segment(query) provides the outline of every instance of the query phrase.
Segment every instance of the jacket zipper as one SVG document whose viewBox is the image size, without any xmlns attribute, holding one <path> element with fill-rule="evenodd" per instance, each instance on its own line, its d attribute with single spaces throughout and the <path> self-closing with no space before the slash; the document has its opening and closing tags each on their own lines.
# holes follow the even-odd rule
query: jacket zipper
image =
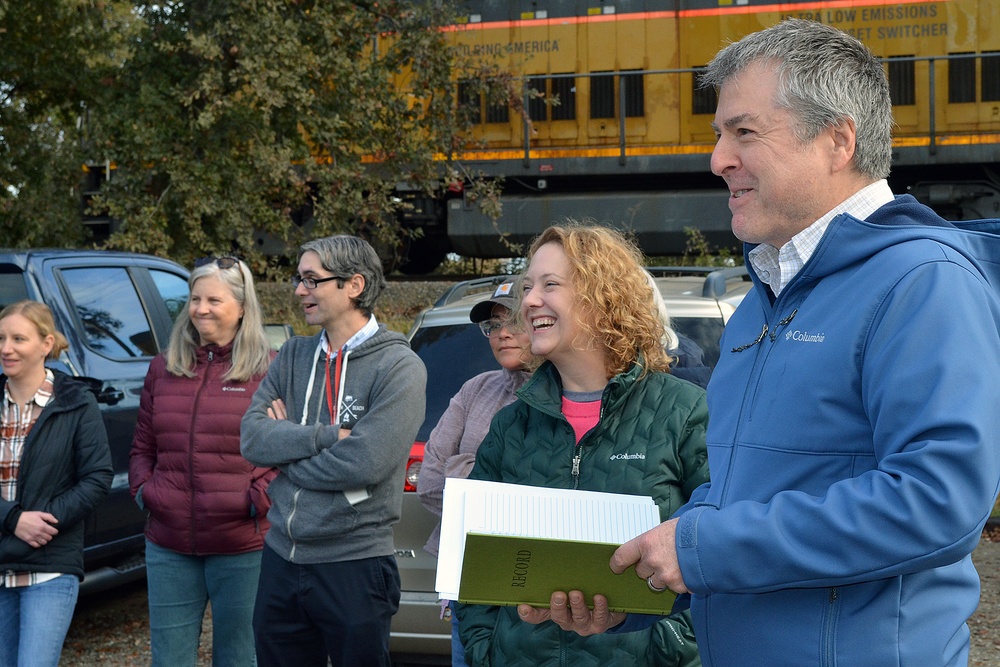
<svg viewBox="0 0 1000 667">
<path fill-rule="evenodd" d="M 574 447 L 574 455 L 572 461 L 572 466 L 571 473 L 573 480 L 573 489 L 577 490 L 579 486 L 580 467 L 584 450 L 584 442 L 588 437 L 603 421 L 605 413 L 605 396 L 607 391 L 607 387 L 601 400 L 601 404 L 598 421 L 596 425 L 586 433 Z M 566 416 L 563 416 L 564 421 Z M 572 431 L 571 423 L 570 427 Z"/>
<path fill-rule="evenodd" d="M 194 509 L 195 484 L 194 447 L 194 439 L 196 410 L 192 410 L 190 418 L 188 453 L 188 463 L 189 487 L 191 491 L 192 509 Z M 194 405 L 199 405 L 200 397 L 208 380 L 214 358 L 214 352 L 209 350 L 207 354 L 207 364 L 199 385 L 195 393 Z M 190 538 L 193 554 L 198 554 L 196 522 L 195 514 L 193 510 L 190 519 Z"/>
<path fill-rule="evenodd" d="M 820 663 L 825 666 L 835 664 L 834 652 L 835 646 L 835 624 L 838 606 L 839 593 L 837 587 L 830 587 L 828 595 L 828 601 L 824 620 L 823 635 L 823 655 Z"/>
<path fill-rule="evenodd" d="M 763 368 L 767 362 L 767 358 L 773 350 L 778 338 L 779 331 L 787 327 L 792 322 L 798 311 L 797 307 L 788 315 L 780 319 L 771 327 L 765 326 L 765 334 L 757 354 L 753 368 L 756 379 L 753 384 L 753 391 L 747 415 L 747 421 L 752 421 L 755 410 L 757 399 L 760 394 L 760 382 L 763 375 Z"/>
<path fill-rule="evenodd" d="M 733 437 L 733 444 L 730 449 L 726 468 L 730 471 L 720 495 L 720 507 L 725 506 L 734 459 L 744 423 L 752 421 L 757 398 L 761 390 L 760 383 L 767 360 L 777 340 L 779 330 L 789 324 L 799 311 L 794 308 L 790 314 L 779 319 L 772 326 L 771 322 L 779 316 L 773 315 L 767 319 L 759 336 L 752 343 L 733 348 L 732 353 L 741 353 L 753 348 L 755 356 L 751 368 L 750 379 L 744 392 L 740 406 L 740 413 L 736 421 L 737 429 Z M 780 295 L 771 312 L 776 314 Z"/>
<path fill-rule="evenodd" d="M 295 553 L 297 545 L 295 538 L 292 535 L 292 531 L 291 526 L 293 518 L 297 510 L 297 504 L 302 488 L 297 488 L 293 494 L 292 507 L 285 522 L 285 526 L 286 532 L 292 545 L 289 554 L 289 562 L 295 562 Z"/>
<path fill-rule="evenodd" d="M 573 478 L 573 488 L 577 490 L 579 483 L 580 462 L 582 457 L 582 445 L 576 445 L 574 449 L 576 450 L 572 460 L 572 467 L 571 474 Z"/>
</svg>

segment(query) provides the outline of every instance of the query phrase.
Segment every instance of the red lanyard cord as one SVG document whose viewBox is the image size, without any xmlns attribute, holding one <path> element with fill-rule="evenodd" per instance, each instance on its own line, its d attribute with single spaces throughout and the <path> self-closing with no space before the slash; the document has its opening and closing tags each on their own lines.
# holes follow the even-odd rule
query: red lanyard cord
<svg viewBox="0 0 1000 667">
<path fill-rule="evenodd" d="M 330 421 L 331 425 L 338 425 L 337 422 L 338 413 L 334 411 L 335 398 L 339 407 L 339 403 L 340 381 L 342 365 L 342 361 L 345 351 L 345 346 L 338 351 L 336 358 L 333 385 L 331 389 L 330 370 L 330 358 L 329 353 L 326 358 L 326 390 L 328 409 L 330 416 Z"/>
</svg>

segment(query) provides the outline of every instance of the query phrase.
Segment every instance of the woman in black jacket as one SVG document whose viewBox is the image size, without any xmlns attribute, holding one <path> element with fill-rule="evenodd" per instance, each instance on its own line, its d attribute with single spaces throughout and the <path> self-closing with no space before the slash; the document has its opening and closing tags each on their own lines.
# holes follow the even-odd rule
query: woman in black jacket
<svg viewBox="0 0 1000 667">
<path fill-rule="evenodd" d="M 0 310 L 0 350 L 2 402 L 0 409 L 0 624 L 0 665 L 56 666 L 74 610 L 83 570 L 84 520 L 110 488 L 113 473 L 106 433 L 97 403 L 85 385 L 60 372 L 45 367 L 46 359 L 56 359 L 68 343 L 56 329 L 50 309 L 40 302 L 20 301 Z"/>
</svg>

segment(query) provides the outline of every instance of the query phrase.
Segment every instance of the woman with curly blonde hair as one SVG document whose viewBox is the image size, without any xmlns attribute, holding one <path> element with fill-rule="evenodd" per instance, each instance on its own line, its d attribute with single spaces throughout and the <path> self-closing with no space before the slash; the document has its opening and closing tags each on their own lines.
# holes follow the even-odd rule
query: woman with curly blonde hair
<svg viewBox="0 0 1000 667">
<path fill-rule="evenodd" d="M 592 341 L 606 347 L 606 369 L 610 377 L 624 372 L 642 356 L 643 374 L 650 371 L 667 371 L 671 364 L 663 344 L 665 330 L 652 287 L 649 282 L 640 251 L 619 232 L 606 227 L 570 224 L 548 228 L 534 241 L 528 257 L 533 258 L 538 250 L 549 244 L 560 248 L 568 263 L 568 273 L 576 292 L 576 320 L 586 334 L 577 344 L 584 345 Z"/>
<path fill-rule="evenodd" d="M 664 327 L 638 249 L 619 233 L 604 227 L 572 223 L 548 228 L 533 242 L 521 286 L 519 314 L 531 338 L 531 351 L 546 360 L 518 392 L 519 400 L 499 411 L 478 451 L 471 478 L 555 488 L 568 488 L 652 496 L 666 520 L 708 476 L 705 434 L 707 411 L 703 389 L 669 375 L 670 360 L 663 346 Z M 631 664 L 685 666 L 700 664 L 688 613 L 675 613 L 638 632 L 579 635 L 548 620 L 549 610 L 459 604 L 460 633 L 468 662 L 473 665 L 617 664 L 627 655 Z M 595 616 L 608 625 L 624 616 L 608 614 L 603 596 L 594 597 Z M 563 592 L 553 592 L 552 606 L 565 608 L 569 597 Z"/>
</svg>

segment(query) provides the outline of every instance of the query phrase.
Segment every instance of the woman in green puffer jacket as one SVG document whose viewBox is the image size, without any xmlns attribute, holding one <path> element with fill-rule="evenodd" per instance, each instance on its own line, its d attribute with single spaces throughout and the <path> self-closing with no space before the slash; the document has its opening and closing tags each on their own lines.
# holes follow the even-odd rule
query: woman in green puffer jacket
<svg viewBox="0 0 1000 667">
<path fill-rule="evenodd" d="M 499 412 L 477 454 L 471 478 L 511 483 L 653 496 L 664 520 L 686 501 L 693 489 L 709 479 L 704 435 L 708 418 L 704 390 L 668 374 L 670 360 L 662 347 L 663 328 L 639 251 L 618 233 L 605 227 L 573 224 L 548 228 L 533 244 L 523 281 L 519 313 L 531 336 L 532 352 L 547 360 L 517 394 L 519 399 Z M 688 612 L 676 613 L 639 632 L 582 636 L 546 620 L 536 624 L 523 621 L 515 607 L 459 605 L 460 633 L 470 665 L 661 665 L 669 667 L 700 665 Z M 536 622 L 548 612 L 521 607 L 524 617 Z"/>
</svg>

